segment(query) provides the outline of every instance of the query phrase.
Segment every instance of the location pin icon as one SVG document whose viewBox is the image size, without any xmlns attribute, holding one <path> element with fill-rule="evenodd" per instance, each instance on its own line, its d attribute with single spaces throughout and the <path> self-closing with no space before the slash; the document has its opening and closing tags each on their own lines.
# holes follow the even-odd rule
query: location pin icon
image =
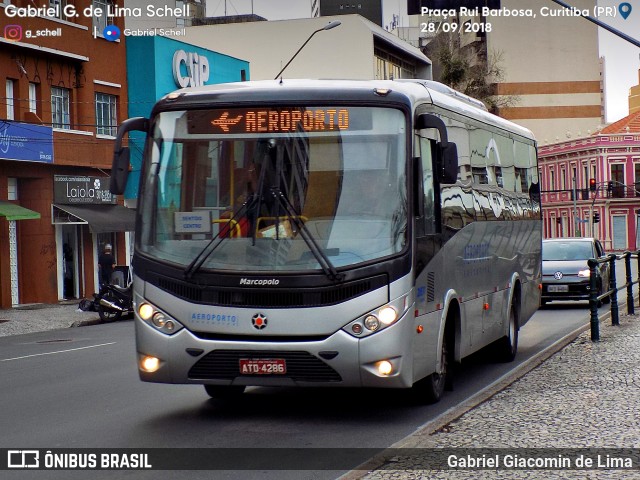
<svg viewBox="0 0 640 480">
<path fill-rule="evenodd" d="M 628 18 L 631 13 L 632 9 L 632 5 L 629 3 L 624 2 L 626 3 L 621 3 L 618 8 L 621 15 L 625 20 Z"/>
</svg>

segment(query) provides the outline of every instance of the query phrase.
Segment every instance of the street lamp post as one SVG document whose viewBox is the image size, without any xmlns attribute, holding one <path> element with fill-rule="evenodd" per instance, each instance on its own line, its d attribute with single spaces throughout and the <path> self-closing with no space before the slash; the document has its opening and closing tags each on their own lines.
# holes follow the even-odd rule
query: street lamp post
<svg viewBox="0 0 640 480">
<path fill-rule="evenodd" d="M 314 31 L 311 34 L 298 50 L 295 53 L 287 63 L 274 78 L 275 81 L 284 71 L 295 58 L 311 39 L 315 34 L 322 31 L 329 30 L 338 26 L 341 25 L 341 21 L 332 21 L 324 27 Z"/>
</svg>

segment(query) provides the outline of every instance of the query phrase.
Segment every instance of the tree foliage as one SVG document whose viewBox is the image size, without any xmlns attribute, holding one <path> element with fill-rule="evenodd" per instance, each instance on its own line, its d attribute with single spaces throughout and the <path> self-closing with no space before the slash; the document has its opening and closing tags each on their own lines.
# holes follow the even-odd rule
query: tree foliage
<svg viewBox="0 0 640 480">
<path fill-rule="evenodd" d="M 454 33 L 440 33 L 427 47 L 427 53 L 437 64 L 434 69 L 437 80 L 465 94 L 483 101 L 490 111 L 496 113 L 499 108 L 513 106 L 518 102 L 519 98 L 515 96 L 496 95 L 496 84 L 504 79 L 504 71 L 501 65 L 502 52 L 492 52 L 488 54 L 481 49 L 485 44 L 481 42 L 474 42 L 465 46 L 461 45 L 461 39 L 459 35 Z"/>
</svg>

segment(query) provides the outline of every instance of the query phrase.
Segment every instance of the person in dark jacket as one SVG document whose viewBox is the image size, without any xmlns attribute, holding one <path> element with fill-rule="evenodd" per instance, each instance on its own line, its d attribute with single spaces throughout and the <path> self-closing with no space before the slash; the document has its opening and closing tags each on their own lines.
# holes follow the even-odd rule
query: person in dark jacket
<svg viewBox="0 0 640 480">
<path fill-rule="evenodd" d="M 112 253 L 112 247 L 110 244 L 106 244 L 104 248 L 104 252 L 99 256 L 98 261 L 100 287 L 107 284 L 110 284 L 111 280 L 111 276 L 114 270 L 115 266 L 115 259 Z"/>
</svg>

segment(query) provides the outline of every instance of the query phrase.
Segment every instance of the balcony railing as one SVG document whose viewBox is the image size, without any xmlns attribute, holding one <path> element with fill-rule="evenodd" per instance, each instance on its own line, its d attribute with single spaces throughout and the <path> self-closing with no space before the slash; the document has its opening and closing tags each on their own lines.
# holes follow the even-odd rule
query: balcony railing
<svg viewBox="0 0 640 480">
<path fill-rule="evenodd" d="M 600 187 L 597 193 L 598 198 L 613 198 L 624 199 L 640 197 L 640 182 L 630 185 L 615 185 L 610 187 L 606 186 Z M 542 195 L 547 194 L 549 201 L 553 201 L 574 200 L 572 189 L 559 189 L 555 190 L 541 190 Z M 592 200 L 596 193 L 587 188 L 585 189 L 576 189 L 577 196 L 576 200 Z"/>
</svg>

